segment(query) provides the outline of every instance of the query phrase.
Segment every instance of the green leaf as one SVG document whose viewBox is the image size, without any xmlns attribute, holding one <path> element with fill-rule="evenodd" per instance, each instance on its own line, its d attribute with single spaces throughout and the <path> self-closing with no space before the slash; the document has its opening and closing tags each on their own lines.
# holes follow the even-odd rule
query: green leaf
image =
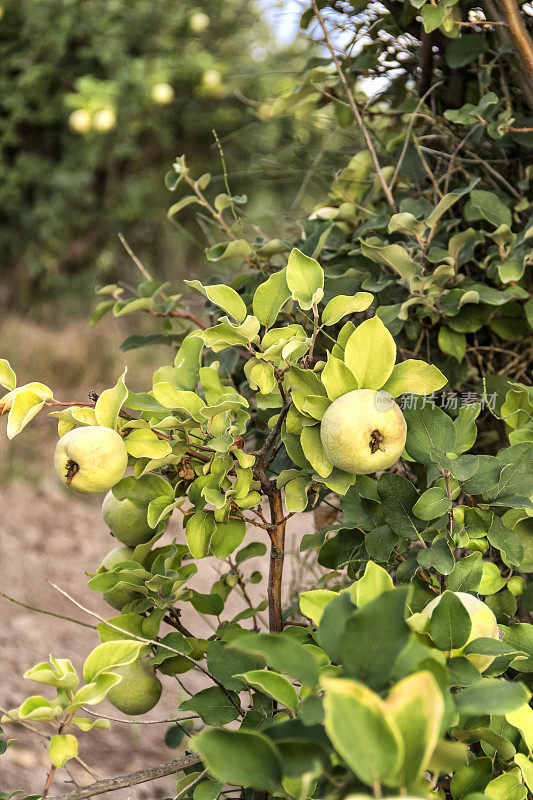
<svg viewBox="0 0 533 800">
<path fill-rule="evenodd" d="M 186 538 L 189 549 L 193 558 L 200 559 L 209 555 L 210 546 L 211 540 L 216 531 L 217 525 L 213 515 L 201 511 L 195 513 L 188 518 L 186 525 Z"/>
<path fill-rule="evenodd" d="M 180 711 L 192 711 L 198 714 L 204 723 L 209 725 L 218 726 L 226 724 L 236 719 L 239 715 L 239 708 L 238 696 L 233 692 L 229 692 L 229 696 L 218 686 L 213 686 L 202 690 L 189 699 L 181 703 L 179 707 Z"/>
<path fill-rule="evenodd" d="M 63 768 L 67 761 L 77 756 L 78 752 L 78 743 L 75 737 L 70 734 L 58 734 L 51 737 L 49 744 L 49 754 L 51 763 L 56 767 Z"/>
<path fill-rule="evenodd" d="M 405 447 L 409 456 L 415 460 L 425 464 L 432 463 L 435 454 L 445 454 L 452 451 L 455 441 L 455 430 L 451 418 L 441 409 L 428 403 L 424 404 L 415 404 L 415 407 L 405 409 L 403 413 L 407 423 L 407 437 Z"/>
<path fill-rule="evenodd" d="M 466 405 L 462 405 L 456 418 L 453 423 L 455 428 L 456 436 L 453 452 L 459 454 L 468 451 L 475 443 L 477 436 L 477 429 L 475 422 L 481 410 L 481 403 L 473 403 Z"/>
<path fill-rule="evenodd" d="M 115 303 L 113 309 L 113 316 L 119 317 L 139 311 L 148 310 L 152 310 L 154 303 L 154 299 L 151 297 L 141 297 L 137 298 L 133 298 L 128 300 L 121 300 Z"/>
<path fill-rule="evenodd" d="M 153 391 L 154 396 L 159 403 L 166 408 L 185 413 L 186 415 L 199 422 L 203 422 L 203 418 L 200 412 L 201 409 L 205 408 L 205 403 L 196 393 L 191 391 L 178 389 L 170 383 L 166 382 L 154 384 Z"/>
<path fill-rule="evenodd" d="M 17 717 L 23 720 L 44 721 L 49 721 L 61 716 L 63 710 L 61 706 L 57 704 L 53 704 L 45 698 L 40 696 L 30 696 L 20 706 L 16 714 Z"/>
<path fill-rule="evenodd" d="M 417 558 L 418 563 L 427 569 L 434 568 L 440 575 L 446 575 L 452 572 L 455 563 L 453 554 L 448 543 L 443 537 L 433 542 L 430 547 L 418 551 Z"/>
<path fill-rule="evenodd" d="M 459 591 L 466 592 L 477 592 L 480 586 L 483 572 L 483 565 L 481 553 L 477 552 L 464 557 L 457 561 L 451 573 L 447 576 L 446 587 L 450 591 L 455 592 Z"/>
<path fill-rule="evenodd" d="M 398 273 L 404 281 L 408 282 L 422 269 L 409 256 L 406 250 L 400 244 L 394 244 L 386 246 L 381 246 L 360 240 L 362 253 L 375 262 L 386 265 Z"/>
<path fill-rule="evenodd" d="M 224 242 L 216 244 L 206 249 L 206 257 L 208 261 L 215 262 L 230 259 L 246 259 L 252 251 L 248 242 L 243 239 L 238 239 L 227 242 Z"/>
<path fill-rule="evenodd" d="M 44 400 L 42 396 L 30 390 L 22 389 L 15 390 L 11 407 L 9 413 L 6 432 L 8 439 L 14 438 L 36 415 L 44 405 Z"/>
<path fill-rule="evenodd" d="M 346 365 L 343 361 L 328 352 L 328 359 L 325 367 L 320 375 L 320 378 L 326 390 L 328 398 L 332 401 L 345 394 L 358 388 L 358 384 L 354 374 Z"/>
<path fill-rule="evenodd" d="M 385 705 L 379 696 L 362 684 L 351 680 L 334 678 L 323 678 L 322 685 L 325 691 L 324 700 L 325 722 L 326 731 L 335 748 L 359 779 L 369 786 L 382 784 L 395 786 L 397 773 L 404 759 L 404 748 L 400 733 L 394 722 L 387 719 Z"/>
<path fill-rule="evenodd" d="M 245 303 L 237 292 L 231 287 L 225 284 L 203 285 L 199 280 L 185 280 L 184 282 L 190 287 L 197 290 L 206 297 L 213 304 L 221 308 L 236 320 L 239 324 L 243 322 L 246 317 L 247 312 Z"/>
<path fill-rule="evenodd" d="M 194 335 L 189 335 L 183 341 L 175 357 L 172 382 L 176 384 L 179 388 L 194 391 L 197 386 L 199 378 L 199 369 L 201 365 L 201 359 L 203 348 L 203 341 L 198 337 Z"/>
<path fill-rule="evenodd" d="M 458 597 L 450 591 L 446 591 L 432 612 L 429 627 L 429 633 L 436 647 L 451 654 L 452 650 L 459 649 L 465 645 L 471 633 L 472 625 L 468 612 Z"/>
<path fill-rule="evenodd" d="M 123 500 L 127 499 L 135 505 L 141 508 L 147 508 L 154 499 L 161 497 L 167 497 L 169 503 L 173 502 L 175 497 L 173 487 L 162 476 L 156 475 L 145 475 L 138 478 L 131 476 L 121 479 L 113 488 L 113 495 L 119 500 Z"/>
<path fill-rule="evenodd" d="M 354 601 L 356 606 L 360 609 L 384 593 L 394 589 L 394 585 L 392 579 L 387 571 L 382 567 L 371 561 L 368 561 L 363 576 L 347 589 Z"/>
<path fill-rule="evenodd" d="M 476 792 L 482 793 L 492 776 L 493 766 L 492 759 L 479 756 L 478 757 L 456 771 L 451 781 L 451 792 L 454 800 L 466 800 L 473 795 L 478 800 L 479 796 L 476 796 Z"/>
<path fill-rule="evenodd" d="M 333 598 L 337 597 L 337 593 L 327 589 L 316 589 L 301 593 L 299 599 L 299 605 L 301 613 L 311 619 L 317 625 L 319 625 L 325 608 Z"/>
<path fill-rule="evenodd" d="M 231 641 L 231 647 L 249 654 L 260 656 L 266 661 L 267 665 L 278 672 L 287 674 L 303 683 L 313 686 L 318 685 L 318 663 L 314 656 L 302 645 L 285 634 L 263 633 L 255 634 L 250 632 L 246 632 Z"/>
<path fill-rule="evenodd" d="M 451 502 L 447 495 L 446 491 L 440 487 L 432 487 L 424 492 L 413 506 L 413 512 L 419 519 L 427 521 L 435 519 L 446 513 L 450 509 Z"/>
<path fill-rule="evenodd" d="M 66 713 L 71 713 L 86 705 L 95 705 L 100 703 L 106 696 L 109 690 L 121 682 L 122 676 L 116 673 L 102 671 L 90 682 L 78 689 L 72 698 L 71 702 L 66 709 Z"/>
<path fill-rule="evenodd" d="M 409 787 L 415 785 L 426 769 L 439 737 L 441 724 L 445 709 L 444 700 L 436 680 L 429 671 L 421 671 L 406 677 L 394 686 L 385 702 L 387 720 L 394 723 L 399 731 L 404 745 L 403 763 L 400 769 L 400 784 Z"/>
<path fill-rule="evenodd" d="M 172 452 L 172 447 L 169 442 L 161 439 L 149 428 L 132 430 L 125 438 L 124 441 L 128 454 L 136 458 L 145 458 L 156 459 L 163 458 Z"/>
<path fill-rule="evenodd" d="M 300 476 L 287 482 L 284 487 L 285 503 L 288 511 L 293 512 L 303 512 L 307 506 L 308 500 L 307 490 L 311 482 L 307 476 Z"/>
<path fill-rule="evenodd" d="M 479 182 L 479 178 L 475 178 L 470 181 L 467 187 L 444 195 L 430 215 L 426 218 L 425 223 L 428 228 L 434 227 L 439 219 L 456 203 L 458 199 L 472 190 L 475 185 Z"/>
<path fill-rule="evenodd" d="M 100 302 L 95 308 L 89 320 L 89 323 L 91 327 L 95 326 L 103 317 L 107 313 L 113 308 L 115 304 L 115 299 Z"/>
<path fill-rule="evenodd" d="M 4 359 L 0 359 L 0 385 L 10 391 L 14 390 L 16 386 L 16 376 L 8 361 Z"/>
<path fill-rule="evenodd" d="M 443 21 L 446 14 L 446 8 L 443 6 L 434 6 L 428 3 L 426 3 L 422 8 L 421 14 L 424 27 L 426 33 L 430 33 L 439 27 Z"/>
<path fill-rule="evenodd" d="M 490 222 L 496 229 L 502 225 L 512 226 L 512 217 L 511 212 L 507 206 L 501 201 L 495 193 L 483 190 L 473 190 L 466 208 L 466 214 L 468 219 L 475 219 L 482 218 Z"/>
<path fill-rule="evenodd" d="M 374 298 L 373 295 L 367 292 L 357 292 L 354 296 L 344 295 L 339 295 L 331 299 L 327 304 L 322 312 L 322 324 L 326 326 L 330 326 L 335 324 L 346 315 L 365 311 L 371 304 Z"/>
<path fill-rule="evenodd" d="M 315 471 L 322 477 L 326 478 L 333 471 L 333 466 L 327 457 L 320 436 L 320 426 L 316 425 L 303 428 L 300 438 L 301 445 L 305 456 Z"/>
<path fill-rule="evenodd" d="M 170 207 L 167 213 L 168 219 L 171 219 L 176 214 L 184 208 L 191 204 L 200 202 L 198 198 L 194 195 L 190 195 L 184 197 Z"/>
<path fill-rule="evenodd" d="M 281 770 L 278 753 L 275 747 L 265 735 L 254 731 L 215 729 L 205 729 L 191 740 L 190 749 L 200 756 L 210 775 L 216 779 L 237 786 L 247 786 L 264 791 L 275 791 L 281 780 Z"/>
<path fill-rule="evenodd" d="M 487 50 L 488 44 L 483 36 L 475 34 L 462 34 L 459 38 L 452 40 L 448 45 L 446 52 L 446 60 L 449 67 L 456 69 L 463 67 L 477 59 L 480 54 Z"/>
<path fill-rule="evenodd" d="M 489 714 L 506 715 L 519 709 L 530 700 L 530 693 L 522 683 L 496 679 L 485 678 L 461 690 L 455 697 L 456 706 L 461 714 L 476 715 L 484 715 Z"/>
<path fill-rule="evenodd" d="M 95 406 L 95 413 L 98 425 L 115 429 L 117 425 L 120 410 L 128 395 L 128 391 L 125 384 L 126 369 L 124 371 L 114 387 L 103 391 L 100 395 Z"/>
<path fill-rule="evenodd" d="M 351 335 L 346 344 L 345 351 L 345 363 L 357 378 L 358 388 L 380 389 L 386 382 L 393 371 L 396 357 L 396 346 L 392 336 L 379 317 L 376 316 L 360 324 Z"/>
<path fill-rule="evenodd" d="M 382 594 L 353 613 L 347 622 L 341 642 L 342 662 L 348 675 L 355 678 L 364 679 L 366 684 L 377 690 L 387 684 L 396 659 L 409 640 L 410 630 L 404 619 L 404 611 L 408 591 L 407 586 Z M 376 619 L 380 619 L 380 625 L 376 625 Z"/>
<path fill-rule="evenodd" d="M 286 270 L 286 280 L 293 299 L 297 301 L 302 310 L 308 310 L 320 302 L 323 296 L 324 276 L 324 271 L 316 260 L 305 255 L 295 247 L 290 253 Z"/>
<path fill-rule="evenodd" d="M 259 285 L 254 294 L 253 301 L 253 313 L 262 325 L 269 328 L 275 323 L 280 311 L 287 301 L 291 296 L 291 292 L 287 284 L 286 272 L 286 268 L 274 273 L 263 283 Z"/>
<path fill-rule="evenodd" d="M 439 328 L 438 339 L 438 343 L 439 347 L 442 352 L 452 356 L 460 363 L 463 359 L 466 351 L 466 338 L 464 333 L 457 332 L 444 325 Z"/>
<path fill-rule="evenodd" d="M 98 646 L 90 653 L 85 661 L 83 669 L 83 675 L 84 679 L 87 684 L 93 681 L 101 672 L 112 669 L 113 667 L 129 665 L 137 660 L 141 649 L 144 646 L 142 642 L 127 640 L 119 640 L 102 643 Z"/>
<path fill-rule="evenodd" d="M 396 397 L 404 393 L 420 395 L 431 394 L 446 385 L 447 379 L 437 367 L 415 359 L 409 359 L 394 366 L 389 378 L 381 389 Z"/>
<path fill-rule="evenodd" d="M 229 556 L 243 541 L 246 531 L 246 526 L 244 520 L 234 519 L 230 519 L 224 523 L 217 523 L 216 529 L 210 541 L 210 547 L 211 551 L 218 559 L 223 560 Z"/>
<path fill-rule="evenodd" d="M 70 660 L 66 659 L 57 659 L 50 655 L 50 663 L 44 662 L 38 664 L 28 670 L 24 673 L 23 678 L 44 684 L 67 690 L 74 690 L 80 681 L 73 666 Z"/>
<path fill-rule="evenodd" d="M 393 473 L 385 472 L 380 477 L 377 485 L 377 489 L 382 506 L 381 510 L 390 529 L 399 536 L 415 541 L 419 539 L 419 530 L 420 524 L 413 514 L 413 507 L 418 498 L 418 493 L 411 481 Z"/>
<path fill-rule="evenodd" d="M 294 711 L 298 704 L 298 696 L 296 690 L 290 681 L 284 677 L 274 672 L 266 670 L 254 670 L 235 676 L 246 681 L 246 683 L 271 697 L 278 702 Z"/>
<path fill-rule="evenodd" d="M 533 751 L 533 710 L 527 701 L 517 709 L 505 714 L 507 721 L 508 722 L 519 730 L 531 754 Z"/>
<path fill-rule="evenodd" d="M 489 595 L 497 593 L 506 583 L 505 579 L 501 575 L 498 566 L 492 562 L 488 561 L 483 562 L 482 571 L 482 578 L 478 590 L 479 594 L 484 595 Z"/>
</svg>

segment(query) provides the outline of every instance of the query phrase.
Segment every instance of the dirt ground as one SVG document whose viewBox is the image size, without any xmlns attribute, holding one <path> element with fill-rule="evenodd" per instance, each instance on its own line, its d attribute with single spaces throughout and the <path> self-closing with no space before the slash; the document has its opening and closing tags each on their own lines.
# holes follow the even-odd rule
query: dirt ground
<svg viewBox="0 0 533 800">
<path fill-rule="evenodd" d="M 67 616 L 90 625 L 97 623 L 74 606 L 49 584 L 54 582 L 87 607 L 108 617 L 112 615 L 108 606 L 88 589 L 85 570 L 93 571 L 114 543 L 101 517 L 100 508 L 102 498 L 78 496 L 62 487 L 56 480 L 51 467 L 56 438 L 55 423 L 43 415 L 12 442 L 7 442 L 1 423 L 0 439 L 0 592 L 26 604 Z M 0 708 L 10 710 L 31 694 L 49 694 L 48 688 L 22 679 L 23 671 L 50 656 L 69 657 L 79 671 L 86 656 L 100 642 L 93 629 L 23 608 L 0 596 L 1 619 L 0 634 L 0 656 L 3 676 L 0 685 Z M 168 749 L 163 741 L 167 724 L 145 726 L 113 723 L 111 730 L 80 734 L 80 755 L 102 778 L 126 773 L 178 757 L 184 751 Z M 42 792 L 48 767 L 45 741 L 18 726 L 4 724 L 7 736 L 19 740 L 0 759 L 0 791 L 20 790 L 25 793 Z M 150 800 L 173 795 L 176 778 L 167 778 L 113 794 L 114 800 Z M 161 703 L 145 717 L 154 720 L 175 716 L 178 705 L 186 696 L 175 680 L 163 676 L 164 688 Z M 70 400 L 86 395 L 86 389 L 101 385 L 102 377 L 98 372 L 91 376 L 75 374 L 75 366 L 85 354 L 72 355 L 72 377 L 63 396 Z M 24 380 L 37 379 L 47 380 L 47 371 L 53 373 L 61 353 L 68 374 L 69 353 L 55 333 L 48 343 L 50 353 L 44 373 L 24 375 Z M 195 589 L 206 591 L 216 578 L 216 560 L 204 559 L 194 582 Z M 289 546 L 295 547 L 302 534 L 309 531 L 311 517 L 307 516 L 290 520 Z M 190 607 L 183 622 L 201 635 L 209 635 L 210 629 Z M 72 779 L 61 769 L 61 776 L 54 780 L 50 793 L 55 796 L 73 788 Z M 178 515 L 174 515 L 165 538 L 183 537 Z M 81 785 L 91 783 L 91 777 L 76 765 L 71 769 L 74 780 Z M 302 566 L 289 559 L 286 574 L 287 586 L 291 585 Z M 235 613 L 243 608 L 243 599 L 232 595 L 230 609 Z M 199 687 L 197 680 L 188 672 L 182 680 L 193 691 Z M 97 709 L 114 716 L 122 716 L 107 703 Z M 107 369 L 116 375 L 121 365 L 110 359 Z M 265 580 L 254 589 L 255 597 L 264 596 Z M 246 564 L 250 570 L 266 567 L 255 560 Z M 31 327 L 25 329 L 26 337 L 36 339 L 38 333 Z M 89 337 L 83 348 L 93 349 L 96 342 Z M 78 382 L 84 386 L 83 395 L 72 388 Z M 254 530 L 253 539 L 259 539 L 263 532 Z M 16 351 L 23 349 L 18 333 Z M 15 356 L 4 350 L 3 354 L 15 361 Z M 28 355 L 25 371 L 29 371 L 31 359 Z"/>
</svg>

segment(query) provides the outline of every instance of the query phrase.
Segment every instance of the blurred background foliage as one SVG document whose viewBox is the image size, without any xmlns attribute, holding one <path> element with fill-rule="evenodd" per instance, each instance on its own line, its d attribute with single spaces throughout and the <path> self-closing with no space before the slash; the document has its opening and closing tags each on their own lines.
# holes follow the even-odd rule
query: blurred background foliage
<svg viewBox="0 0 533 800">
<path fill-rule="evenodd" d="M 213 128 L 222 142 L 234 192 L 247 191 L 251 180 L 255 186 L 250 211 L 262 209 L 263 225 L 266 207 L 279 208 L 294 199 L 313 132 L 304 125 L 295 135 L 295 123 L 286 119 L 264 120 L 264 101 L 290 90 L 310 51 L 301 43 L 281 44 L 259 4 L 245 0 L 203 0 L 197 4 L 170 0 L 43 0 L 5 0 L 0 12 L 0 249 L 4 276 L 3 299 L 25 305 L 28 300 L 57 298 L 58 291 L 85 296 L 96 280 L 105 281 L 113 274 L 127 276 L 129 261 L 116 238 L 119 230 L 156 265 L 159 274 L 176 274 L 176 267 L 188 261 L 194 243 L 195 234 L 175 230 L 166 220 L 167 195 L 162 178 L 178 152 L 187 152 L 191 163 L 214 172 L 214 181 L 223 187 L 221 163 Z"/>
</svg>

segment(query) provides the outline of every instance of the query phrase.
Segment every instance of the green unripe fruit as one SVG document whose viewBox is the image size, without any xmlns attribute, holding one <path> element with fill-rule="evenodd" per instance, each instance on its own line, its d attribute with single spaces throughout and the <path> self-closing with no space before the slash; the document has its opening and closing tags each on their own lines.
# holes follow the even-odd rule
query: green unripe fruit
<svg viewBox="0 0 533 800">
<path fill-rule="evenodd" d="M 101 564 L 101 567 L 110 572 L 116 566 L 120 563 L 133 560 L 133 554 L 134 550 L 132 548 L 125 546 L 119 546 L 114 548 L 106 555 Z"/>
<path fill-rule="evenodd" d="M 394 400 L 386 393 L 370 389 L 363 389 L 349 392 L 335 400 L 326 411 L 322 420 L 320 432 L 322 444 L 329 460 L 335 467 L 352 474 L 367 474 L 387 469 L 399 459 L 405 445 L 407 426 L 401 410 Z"/>
<path fill-rule="evenodd" d="M 146 510 L 135 506 L 129 499 L 119 500 L 109 490 L 102 504 L 102 514 L 105 522 L 117 539 L 130 547 L 135 547 L 150 540 L 155 533 L 149 526 L 147 522 Z"/>
<path fill-rule="evenodd" d="M 122 713 L 132 716 L 142 715 L 149 711 L 156 705 L 160 698 L 162 690 L 162 685 L 156 675 L 154 667 L 146 660 L 142 659 L 126 666 L 113 668 L 113 672 L 122 675 L 122 681 L 111 689 L 107 695 L 108 700 Z"/>
<path fill-rule="evenodd" d="M 115 587 L 101 595 L 112 608 L 120 611 L 125 605 L 140 597 L 136 591 Z M 102 562 L 101 566 L 104 570 L 109 571 L 122 562 L 133 560 L 133 549 L 124 546 L 112 549 L 106 556 Z"/>
<path fill-rule="evenodd" d="M 115 485 L 123 476 L 127 466 L 128 457 L 124 443 L 119 434 L 110 428 L 99 426 L 87 426 L 73 429 L 60 438 L 57 444 L 54 459 L 54 466 L 63 483 L 76 492 L 84 494 L 92 494 L 107 491 Z"/>
<path fill-rule="evenodd" d="M 472 595 L 462 592 L 454 592 L 455 596 L 459 599 L 469 614 L 471 622 L 471 630 L 469 638 L 463 647 L 452 650 L 450 657 L 462 656 L 466 647 L 471 641 L 482 637 L 486 638 L 499 639 L 499 631 L 496 618 L 491 609 L 483 602 Z M 481 672 L 488 668 L 495 657 L 477 654 L 467 654 L 465 657 Z M 442 599 L 442 594 L 432 600 L 421 612 L 430 619 L 434 610 Z"/>
<path fill-rule="evenodd" d="M 508 580 L 507 585 L 508 590 L 515 596 L 519 596 L 523 594 L 527 587 L 525 580 L 520 576 L 513 576 Z"/>
</svg>

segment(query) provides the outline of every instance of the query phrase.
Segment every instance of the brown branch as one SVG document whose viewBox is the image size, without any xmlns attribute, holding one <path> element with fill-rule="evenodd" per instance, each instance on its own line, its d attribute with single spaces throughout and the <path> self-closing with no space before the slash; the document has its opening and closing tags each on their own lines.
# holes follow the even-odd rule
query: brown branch
<svg viewBox="0 0 533 800">
<path fill-rule="evenodd" d="M 520 59 L 530 80 L 533 80 L 533 43 L 529 35 L 515 0 L 498 0 L 498 3 L 507 24 L 511 38 L 520 57 Z"/>
<path fill-rule="evenodd" d="M 173 760 L 156 766 L 124 775 L 96 782 L 89 786 L 78 788 L 65 794 L 50 798 L 50 800 L 83 800 L 94 796 L 144 783 L 179 772 L 200 762 L 199 756 L 191 754 L 179 759 Z"/>
<path fill-rule="evenodd" d="M 345 91 L 352 113 L 361 132 L 371 156 L 377 175 L 382 187 L 386 200 L 393 212 L 396 212 L 396 206 L 391 192 L 384 177 L 378 158 L 377 154 L 352 92 L 345 76 L 341 65 L 334 50 L 324 19 L 318 7 L 316 0 L 312 0 L 312 6 L 315 15 L 323 32 L 325 42 L 331 54 L 335 67 Z"/>
<path fill-rule="evenodd" d="M 521 67 L 516 74 L 515 79 L 520 89 L 529 108 L 533 110 L 533 79 L 520 59 Z M 482 0 L 482 4 L 487 18 L 494 22 L 501 21 L 495 0 Z M 499 25 L 495 29 L 495 34 L 500 44 L 506 44 L 513 41 L 510 33 L 508 27 Z"/>
<path fill-rule="evenodd" d="M 272 524 L 271 533 L 271 541 L 270 564 L 268 584 L 269 628 L 271 632 L 279 632 L 283 631 L 282 608 L 282 579 L 284 559 L 284 551 L 286 519 L 284 518 L 281 491 L 273 486 L 268 498 Z"/>
</svg>

